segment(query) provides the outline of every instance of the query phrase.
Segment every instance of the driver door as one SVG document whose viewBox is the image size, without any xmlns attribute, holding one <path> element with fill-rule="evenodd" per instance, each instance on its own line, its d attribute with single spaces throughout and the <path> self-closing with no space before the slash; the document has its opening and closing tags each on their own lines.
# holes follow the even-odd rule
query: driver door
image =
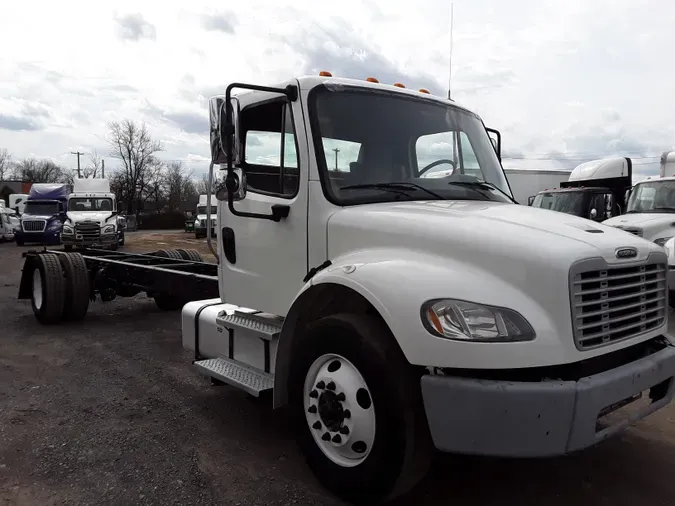
<svg viewBox="0 0 675 506">
<path fill-rule="evenodd" d="M 243 144 L 239 167 L 246 173 L 247 193 L 244 199 L 234 202 L 235 211 L 270 214 L 272 205 L 289 206 L 288 216 L 277 222 L 266 219 L 236 216 L 230 212 L 227 201 L 219 201 L 219 214 L 221 229 L 219 240 L 219 287 L 225 301 L 236 305 L 284 316 L 304 283 L 303 279 L 307 272 L 307 158 L 306 139 L 300 107 L 300 98 L 291 104 L 281 99 L 255 104 L 242 109 L 239 119 L 240 124 L 239 135 Z"/>
</svg>

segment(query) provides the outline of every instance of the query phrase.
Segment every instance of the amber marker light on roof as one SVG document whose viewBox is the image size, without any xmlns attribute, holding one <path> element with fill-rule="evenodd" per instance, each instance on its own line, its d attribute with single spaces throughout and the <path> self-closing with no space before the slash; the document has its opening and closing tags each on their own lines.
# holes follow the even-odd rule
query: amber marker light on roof
<svg viewBox="0 0 675 506">
<path fill-rule="evenodd" d="M 373 77 L 367 77 L 366 80 L 367 82 L 378 83 L 380 82 L 375 78 Z"/>
<path fill-rule="evenodd" d="M 430 91 L 426 89 L 423 88 L 418 91 L 422 93 L 430 94 Z"/>
<path fill-rule="evenodd" d="M 405 86 L 401 83 L 397 82 L 393 84 L 393 86 L 401 88 L 405 88 Z"/>
<path fill-rule="evenodd" d="M 326 71 L 320 71 L 319 75 L 325 77 L 332 77 L 332 74 L 330 72 Z"/>
</svg>

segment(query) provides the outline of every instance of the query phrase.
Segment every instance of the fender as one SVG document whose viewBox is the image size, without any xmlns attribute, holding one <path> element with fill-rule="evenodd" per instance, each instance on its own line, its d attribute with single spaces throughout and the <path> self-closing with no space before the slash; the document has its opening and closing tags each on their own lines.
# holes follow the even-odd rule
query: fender
<svg viewBox="0 0 675 506">
<path fill-rule="evenodd" d="M 532 364 L 531 342 L 521 343 L 476 343 L 438 338 L 428 333 L 421 323 L 420 308 L 423 303 L 433 298 L 453 298 L 509 308 L 521 313 L 539 333 L 555 336 L 553 320 L 535 299 L 513 284 L 483 269 L 445 257 L 440 257 L 404 249 L 392 248 L 356 252 L 332 259 L 332 265 L 315 274 L 302 288 L 290 308 L 281 333 L 275 364 L 274 405 L 278 407 L 286 402 L 286 380 L 294 338 L 302 332 L 297 326 L 302 319 L 325 316 L 331 308 L 316 311 L 312 306 L 316 305 L 321 293 L 332 287 L 340 291 L 339 303 L 352 295 L 363 300 L 378 312 L 394 335 L 407 360 L 413 365 L 484 369 L 489 368 L 526 367 Z M 506 361 L 504 355 L 505 345 L 512 349 Z M 569 308 L 569 299 L 563 301 Z M 325 306 L 327 301 L 317 303 Z"/>
</svg>

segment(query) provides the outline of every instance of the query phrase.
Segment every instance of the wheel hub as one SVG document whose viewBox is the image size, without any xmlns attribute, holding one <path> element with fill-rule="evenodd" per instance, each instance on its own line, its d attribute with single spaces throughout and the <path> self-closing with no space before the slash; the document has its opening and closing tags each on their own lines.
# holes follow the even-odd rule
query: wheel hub
<svg viewBox="0 0 675 506">
<path fill-rule="evenodd" d="M 331 391 L 325 391 L 320 394 L 318 402 L 318 413 L 321 420 L 329 431 L 338 431 L 342 425 L 345 418 L 343 405 L 338 399 L 337 394 Z"/>
</svg>

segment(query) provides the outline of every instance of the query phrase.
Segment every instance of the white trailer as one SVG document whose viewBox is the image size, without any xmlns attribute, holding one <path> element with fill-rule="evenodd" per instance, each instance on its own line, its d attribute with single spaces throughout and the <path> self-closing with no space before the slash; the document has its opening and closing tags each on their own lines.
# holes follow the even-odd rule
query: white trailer
<svg viewBox="0 0 675 506">
<path fill-rule="evenodd" d="M 572 174 L 570 170 L 519 169 L 514 169 L 506 168 L 504 171 L 516 201 L 520 204 L 528 204 L 529 197 L 536 195 L 543 190 L 555 188 L 559 186 L 561 181 L 565 180 Z"/>
<path fill-rule="evenodd" d="M 656 244 L 582 218 L 514 204 L 499 159 L 480 118 L 454 102 L 422 91 L 326 75 L 295 78 L 274 87 L 232 83 L 223 96 L 210 99 L 211 168 L 224 163 L 224 180 L 215 190 L 218 203 L 217 275 L 195 274 L 204 264 L 195 263 L 183 277 L 195 289 L 208 289 L 215 277 L 220 296 L 187 303 L 182 310 L 182 343 L 192 353 L 194 366 L 216 384 L 230 384 L 255 396 L 270 395 L 274 407 L 289 406 L 298 430 L 298 440 L 309 465 L 323 485 L 346 500 L 375 504 L 406 492 L 425 474 L 433 449 L 458 453 L 515 457 L 553 456 L 580 450 L 617 433 L 670 402 L 674 396 L 675 348 L 667 332 L 666 252 Z M 19 295 L 32 298 L 35 313 L 63 308 L 63 288 L 85 284 L 61 273 L 57 254 L 36 252 L 26 257 Z M 174 287 L 181 275 L 176 260 L 155 270 L 154 284 L 171 275 L 174 282 L 146 288 L 154 291 Z M 109 266 L 135 270 L 134 278 L 95 277 L 130 283 L 151 271 L 122 257 L 108 260 Z M 436 136 L 454 139 L 458 152 L 438 158 Z M 425 173 L 441 163 L 454 168 L 448 177 L 424 178 Z M 648 401 L 622 418 L 620 409 L 643 395 Z M 94 273 L 105 258 L 84 259 Z M 334 165 L 338 149 L 345 171 L 329 171 Z M 250 90 L 234 96 L 233 89 Z"/>
</svg>

